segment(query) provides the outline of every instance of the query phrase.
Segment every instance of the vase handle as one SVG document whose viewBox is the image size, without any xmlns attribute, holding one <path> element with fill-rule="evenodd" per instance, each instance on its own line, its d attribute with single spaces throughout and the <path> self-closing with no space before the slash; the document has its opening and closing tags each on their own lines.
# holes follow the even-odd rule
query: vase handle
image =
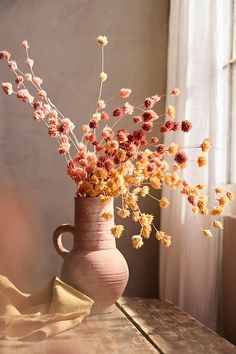
<svg viewBox="0 0 236 354">
<path fill-rule="evenodd" d="M 69 252 L 69 251 L 65 249 L 62 243 L 62 234 L 66 232 L 69 232 L 73 234 L 74 236 L 74 227 L 68 224 L 64 224 L 60 226 L 54 231 L 53 238 L 53 243 L 56 250 L 59 255 L 64 259 Z"/>
</svg>

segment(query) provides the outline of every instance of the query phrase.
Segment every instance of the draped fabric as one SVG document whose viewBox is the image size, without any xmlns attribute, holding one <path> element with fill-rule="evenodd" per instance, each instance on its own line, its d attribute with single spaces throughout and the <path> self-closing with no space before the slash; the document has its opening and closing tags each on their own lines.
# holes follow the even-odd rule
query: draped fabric
<svg viewBox="0 0 236 354">
<path fill-rule="evenodd" d="M 174 98 L 167 103 L 175 104 L 178 120 L 187 119 L 193 123 L 193 129 L 188 133 L 174 133 L 165 137 L 165 144 L 170 143 L 173 139 L 184 148 L 189 157 L 189 168 L 183 171 L 183 177 L 192 183 L 205 183 L 208 189 L 209 199 L 213 204 L 213 188 L 225 181 L 226 176 L 225 169 L 227 153 L 226 143 L 227 139 L 227 72 L 222 68 L 228 59 L 229 40 L 227 23 L 229 22 L 230 10 L 230 1 L 212 0 L 172 0 L 170 11 L 168 63 L 168 79 L 167 88 L 168 92 L 176 86 L 181 90 L 181 96 Z M 218 303 L 220 290 L 222 235 L 214 231 L 214 236 L 210 239 L 203 236 L 199 224 L 204 228 L 210 228 L 212 221 L 212 217 L 204 218 L 200 216 L 197 220 L 185 198 L 176 191 L 171 191 L 166 187 L 163 194 L 170 199 L 170 206 L 162 212 L 161 223 L 161 229 L 172 235 L 173 239 L 171 247 L 167 249 L 161 246 L 160 257 L 160 295 L 162 299 L 170 300 L 213 329 L 216 327 Z M 208 166 L 202 169 L 197 168 L 196 159 L 201 150 L 191 147 L 202 142 L 207 137 L 212 140 L 214 147 L 210 152 Z"/>
</svg>

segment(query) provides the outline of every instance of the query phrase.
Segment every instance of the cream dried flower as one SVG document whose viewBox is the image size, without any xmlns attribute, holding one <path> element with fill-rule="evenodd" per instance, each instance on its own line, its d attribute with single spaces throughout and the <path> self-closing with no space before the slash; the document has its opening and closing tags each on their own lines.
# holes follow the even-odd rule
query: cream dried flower
<svg viewBox="0 0 236 354">
<path fill-rule="evenodd" d="M 103 46 L 107 45 L 108 41 L 107 37 L 103 35 L 99 35 L 97 38 L 98 45 L 99 44 Z"/>
<path fill-rule="evenodd" d="M 113 216 L 114 215 L 110 212 L 103 212 L 102 214 L 102 218 L 107 221 L 107 220 L 111 220 Z"/>
<path fill-rule="evenodd" d="M 142 247 L 144 243 L 142 238 L 141 235 L 135 235 L 133 236 L 132 237 L 132 243 L 133 247 L 137 249 Z"/>
<path fill-rule="evenodd" d="M 128 209 L 122 208 L 124 209 L 118 208 L 117 215 L 121 217 L 121 218 L 125 218 L 129 216 L 130 215 L 130 211 Z"/>
<path fill-rule="evenodd" d="M 121 235 L 124 230 L 124 226 L 122 225 L 115 225 L 111 230 L 111 231 L 114 236 L 114 237 L 119 238 L 120 238 Z"/>
<path fill-rule="evenodd" d="M 142 197 L 144 197 L 149 194 L 149 187 L 147 186 L 143 186 L 141 189 L 141 193 L 140 193 Z"/>
<path fill-rule="evenodd" d="M 215 228 L 222 229 L 223 229 L 223 226 L 221 222 L 216 220 L 213 221 L 213 225 Z"/>
<path fill-rule="evenodd" d="M 168 207 L 169 203 L 170 203 L 168 199 L 164 197 L 160 199 L 159 202 L 160 207 L 164 208 Z"/>
<path fill-rule="evenodd" d="M 201 231 L 203 232 L 204 236 L 208 237 L 212 237 L 213 236 L 210 230 L 209 229 L 205 229 Z"/>
<path fill-rule="evenodd" d="M 101 72 L 99 78 L 100 76 L 100 78 L 102 82 L 106 81 L 108 76 L 105 72 Z"/>
</svg>

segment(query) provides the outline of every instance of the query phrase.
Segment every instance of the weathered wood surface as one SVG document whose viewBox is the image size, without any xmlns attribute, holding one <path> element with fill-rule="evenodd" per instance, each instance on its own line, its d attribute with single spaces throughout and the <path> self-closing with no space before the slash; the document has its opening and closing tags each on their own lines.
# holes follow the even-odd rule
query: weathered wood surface
<svg viewBox="0 0 236 354">
<path fill-rule="evenodd" d="M 186 313 L 177 307 L 173 306 L 171 303 L 165 302 L 155 299 L 127 298 L 121 298 L 118 303 L 121 310 L 133 321 L 134 325 L 146 334 L 161 353 L 165 353 L 170 354 L 174 353 L 189 354 L 231 354 L 236 353 L 236 347 L 206 327 Z"/>
<path fill-rule="evenodd" d="M 92 316 L 86 319 L 80 326 L 65 332 L 41 342 L 27 342 L 5 341 L 0 341 L 0 354 L 86 354 L 140 354 L 159 353 L 125 316 L 118 308 L 115 312 L 109 314 Z"/>
</svg>

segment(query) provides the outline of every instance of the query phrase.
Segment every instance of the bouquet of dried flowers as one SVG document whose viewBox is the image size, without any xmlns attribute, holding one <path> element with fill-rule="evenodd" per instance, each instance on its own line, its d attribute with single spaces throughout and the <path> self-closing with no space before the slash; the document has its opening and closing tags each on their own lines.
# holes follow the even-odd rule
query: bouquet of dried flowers
<svg viewBox="0 0 236 354">
<path fill-rule="evenodd" d="M 215 206 L 209 206 L 207 195 L 204 195 L 204 184 L 193 185 L 181 177 L 181 171 L 188 167 L 188 156 L 184 150 L 174 142 L 167 146 L 159 141 L 161 137 L 171 131 L 185 133 L 189 132 L 192 128 L 192 124 L 189 120 L 175 121 L 175 107 L 171 105 L 167 106 L 166 112 L 160 115 L 155 112 L 154 107 L 165 95 L 155 94 L 146 98 L 140 106 L 134 106 L 127 101 L 132 92 L 130 88 L 121 88 L 117 94 L 124 101 L 110 113 L 106 109 L 106 105 L 114 96 L 104 101 L 102 95 L 102 87 L 108 76 L 104 71 L 104 49 L 108 42 L 107 36 L 97 36 L 97 42 L 101 49 L 101 66 L 99 94 L 95 112 L 88 123 L 82 126 L 82 137 L 80 141 L 74 132 L 75 126 L 71 120 L 65 117 L 50 99 L 46 91 L 42 88 L 43 80 L 34 73 L 34 61 L 29 55 L 29 45 L 26 39 L 21 44 L 27 53 L 25 62 L 29 72 L 23 72 L 11 58 L 11 54 L 5 50 L 0 52 L 0 59 L 6 61 L 10 70 L 15 74 L 15 81 L 16 89 L 8 82 L 2 83 L 2 90 L 9 95 L 13 94 L 24 102 L 32 106 L 34 119 L 45 125 L 51 138 L 56 139 L 59 145 L 58 152 L 65 157 L 68 175 L 72 178 L 76 185 L 76 195 L 81 198 L 90 197 L 98 197 L 104 204 L 112 197 L 121 197 L 121 207 L 117 207 L 117 214 L 122 218 L 131 217 L 134 221 L 140 223 L 140 234 L 132 236 L 132 243 L 135 248 L 143 247 L 143 239 L 149 239 L 153 227 L 156 233 L 156 238 L 168 247 L 171 243 L 171 236 L 165 232 L 157 229 L 154 224 L 154 215 L 141 212 L 138 202 L 142 198 L 146 197 L 155 198 L 161 208 L 168 208 L 169 200 L 163 196 L 160 200 L 151 194 L 151 189 L 160 189 L 165 185 L 177 190 L 185 196 L 194 213 L 213 216 L 213 227 L 222 229 L 222 223 L 214 217 L 222 214 L 225 206 L 233 197 L 232 191 L 224 192 L 221 187 L 215 188 L 215 193 L 218 198 Z M 201 151 L 197 159 L 197 165 L 201 168 L 207 164 L 207 153 L 212 145 L 211 141 L 207 138 L 197 146 Z M 134 127 L 132 131 L 122 128 L 117 129 L 118 124 L 126 118 L 133 120 Z M 112 229 L 113 235 L 119 239 L 124 229 L 123 225 L 115 225 Z M 212 237 L 211 229 L 202 229 L 203 234 L 207 237 Z M 104 212 L 102 216 L 106 221 L 113 217 L 110 212 Z M 180 90 L 175 88 L 168 94 L 176 96 L 180 96 Z M 32 95 L 27 87 L 29 84 L 36 91 L 37 99 Z M 167 161 L 166 157 L 172 158 Z"/>
</svg>

